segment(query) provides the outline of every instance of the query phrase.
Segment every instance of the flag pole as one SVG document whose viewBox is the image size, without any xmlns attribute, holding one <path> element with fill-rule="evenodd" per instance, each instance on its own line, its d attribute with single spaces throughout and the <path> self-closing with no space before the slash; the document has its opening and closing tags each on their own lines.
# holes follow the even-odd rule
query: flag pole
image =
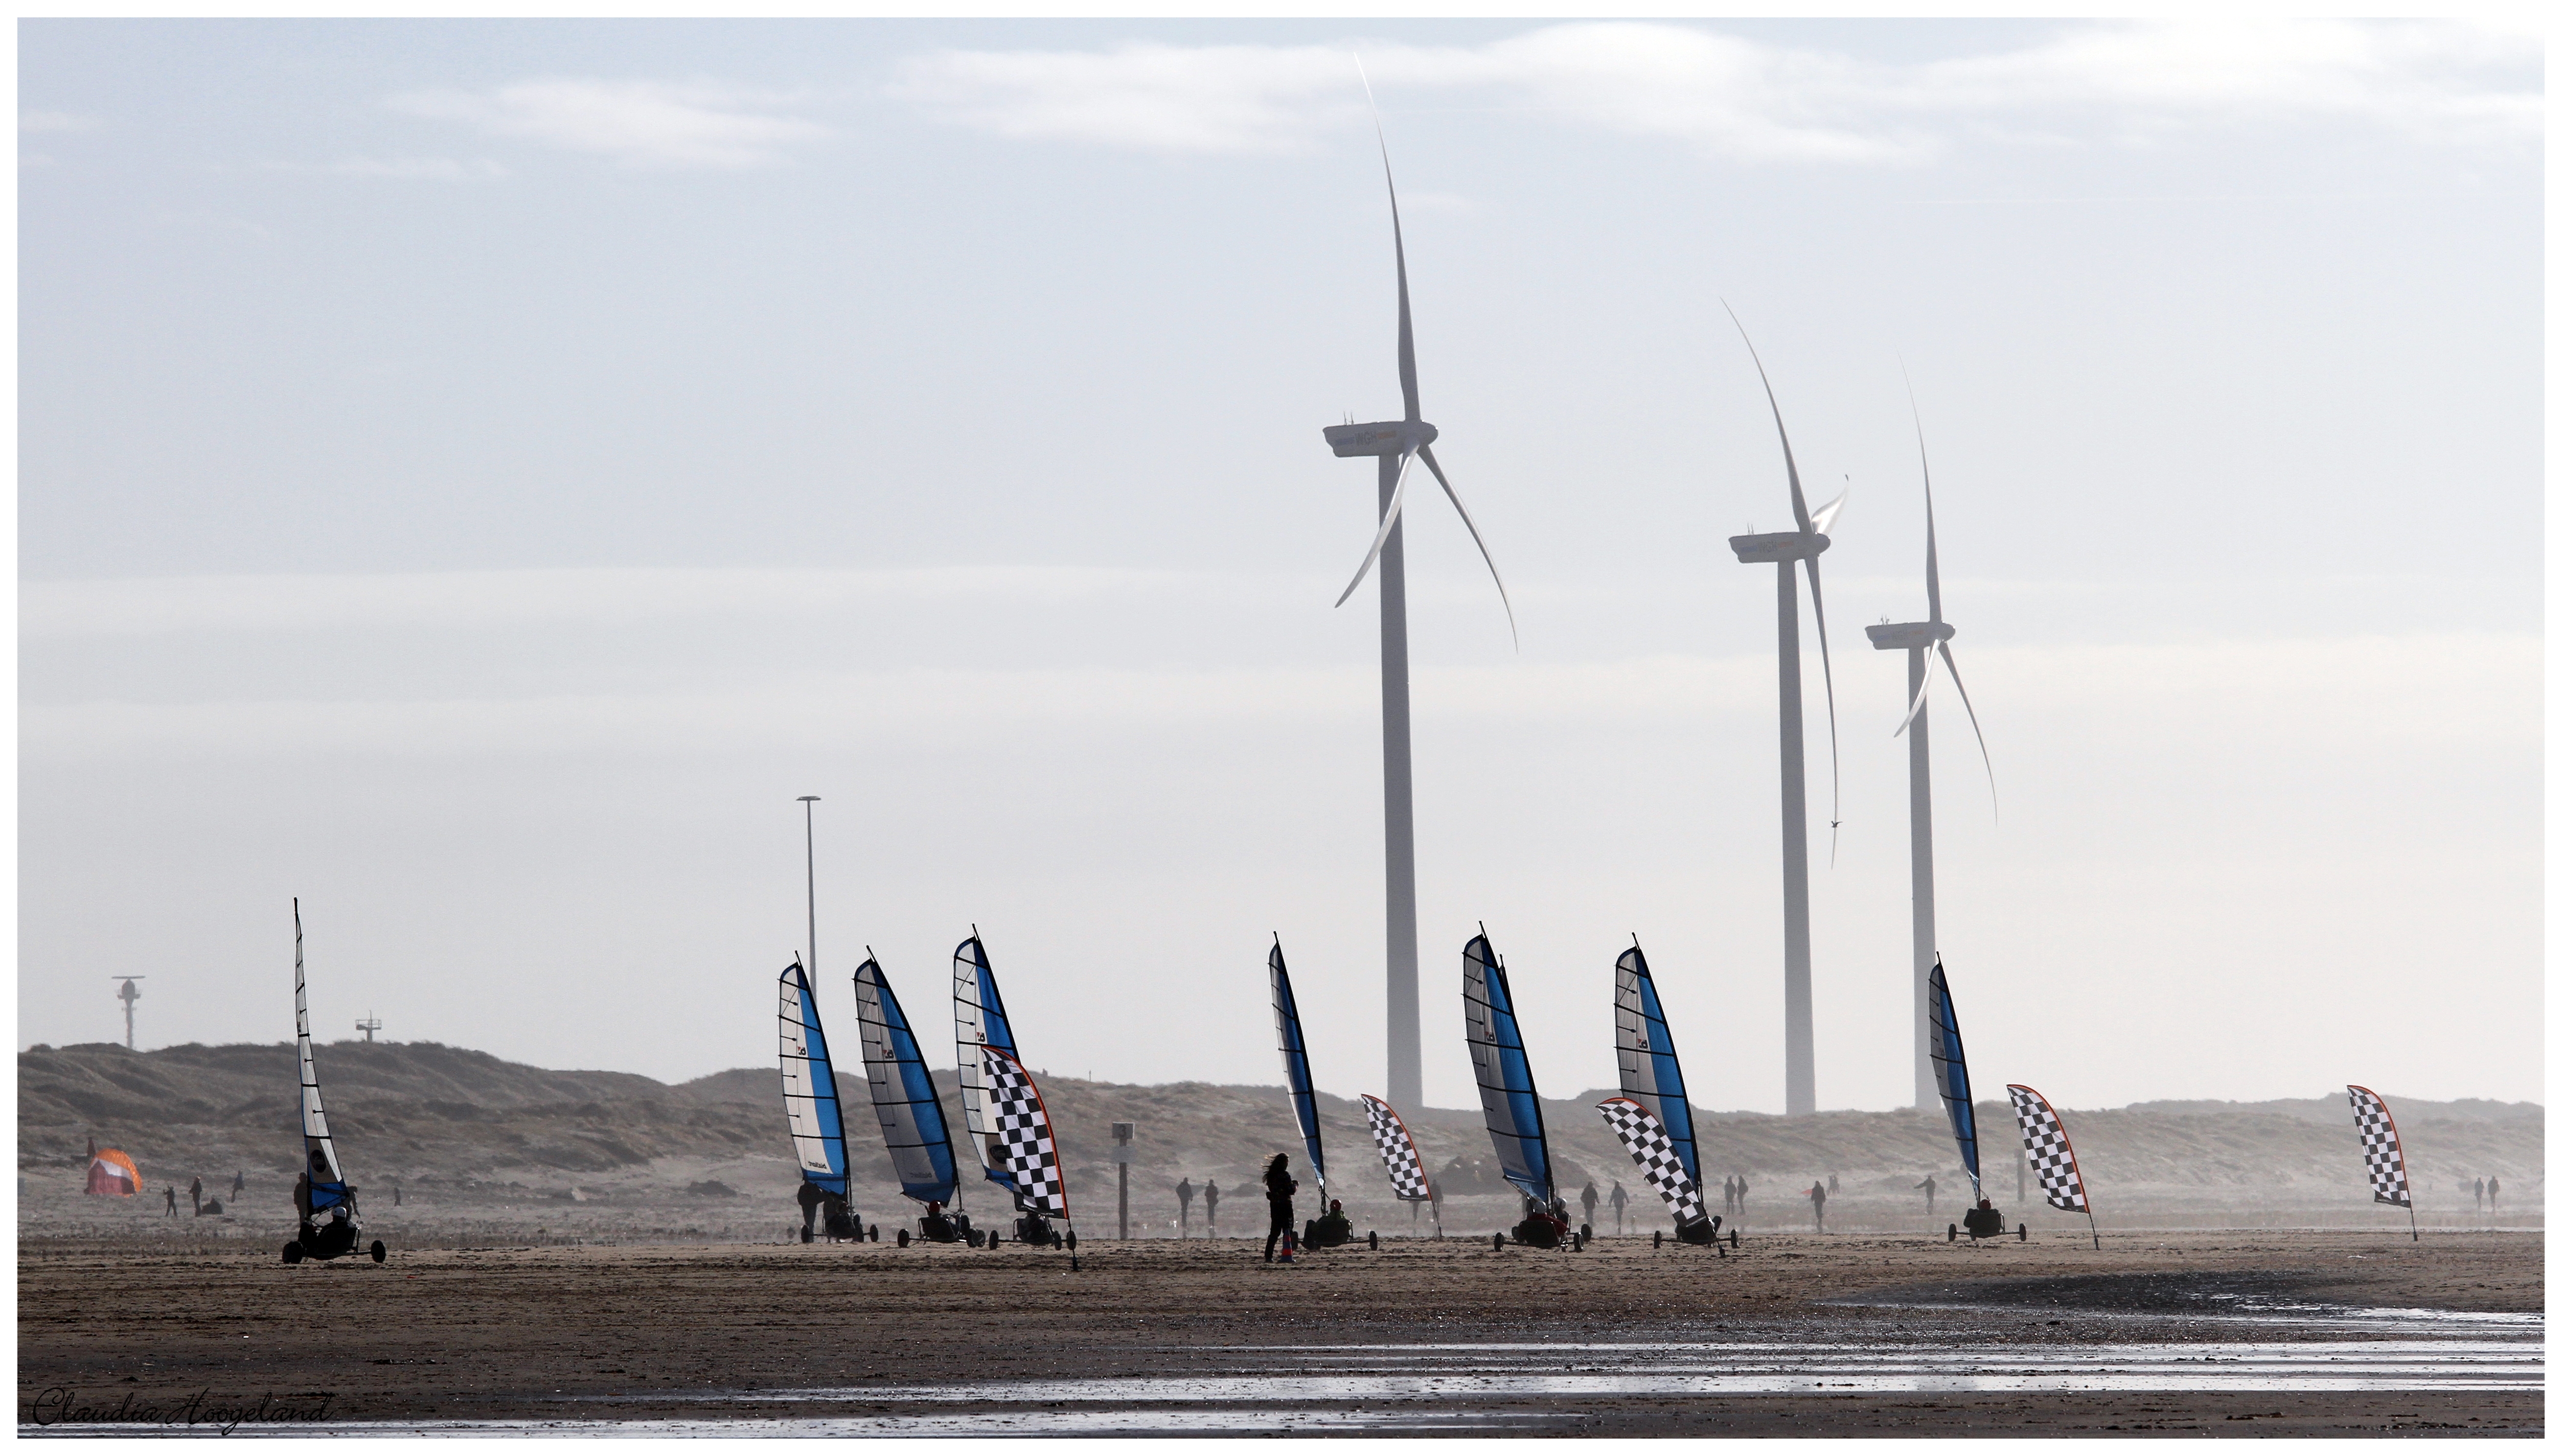
<svg viewBox="0 0 2562 1456">
<path fill-rule="evenodd" d="M 2409 1200 L 2406 1197 L 2405 1208 L 2411 1219 L 2412 1236 L 2415 1242 L 2419 1241 L 2419 1236 L 2416 1225 L 2416 1209 L 2415 1200 Z"/>
<path fill-rule="evenodd" d="M 2096 1252 L 2100 1247 L 2100 1240 L 2096 1228 L 2096 1217 L 2088 1202 L 2086 1194 L 2086 1217 L 2089 1221 Z"/>
</svg>

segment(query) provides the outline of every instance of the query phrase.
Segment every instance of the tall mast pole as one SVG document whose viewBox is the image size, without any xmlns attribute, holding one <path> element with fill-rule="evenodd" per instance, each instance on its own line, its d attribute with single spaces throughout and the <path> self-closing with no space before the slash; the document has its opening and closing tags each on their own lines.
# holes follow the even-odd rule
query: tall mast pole
<svg viewBox="0 0 2562 1456">
<path fill-rule="evenodd" d="M 798 801 L 805 805 L 805 846 L 807 861 L 808 889 L 808 959 L 807 974 L 815 984 L 818 973 L 818 959 L 816 953 L 815 899 L 815 834 L 813 806 L 819 801 L 819 796 L 801 796 Z"/>
</svg>

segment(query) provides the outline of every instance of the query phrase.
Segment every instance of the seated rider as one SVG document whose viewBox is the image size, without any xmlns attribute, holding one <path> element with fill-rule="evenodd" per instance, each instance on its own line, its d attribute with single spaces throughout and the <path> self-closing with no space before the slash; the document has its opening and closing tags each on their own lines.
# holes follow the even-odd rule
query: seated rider
<svg viewBox="0 0 2562 1456">
<path fill-rule="evenodd" d="M 808 1243 L 814 1241 L 816 1221 L 821 1204 L 828 1198 L 828 1194 L 815 1183 L 806 1181 L 799 1188 L 796 1196 L 804 1214 L 804 1219 L 801 1230 L 801 1242 Z"/>
<path fill-rule="evenodd" d="M 1018 1241 L 1035 1246 L 1045 1246 L 1051 1242 L 1054 1236 L 1050 1225 L 1044 1216 L 1036 1211 L 1025 1211 L 1016 1221 L 1015 1227 Z"/>
<path fill-rule="evenodd" d="M 1341 1199 L 1331 1200 L 1325 1213 L 1308 1223 L 1302 1240 L 1304 1245 L 1311 1248 L 1333 1247 L 1349 1243 L 1353 1237 L 1351 1221 L 1343 1212 Z"/>
<path fill-rule="evenodd" d="M 919 1231 L 925 1239 L 940 1242 L 954 1242 L 960 1240 L 962 1229 L 944 1210 L 944 1204 L 938 1200 L 927 1202 L 925 1214 L 919 1220 Z"/>
<path fill-rule="evenodd" d="M 1550 1248 L 1558 1246 L 1567 1235 L 1570 1224 L 1560 1205 L 1529 1200 L 1525 1218 L 1513 1228 L 1513 1236 L 1516 1241 L 1537 1247 Z"/>
<path fill-rule="evenodd" d="M 824 1228 L 830 1240 L 859 1240 L 863 1233 L 845 1198 L 829 1195 L 824 1199 L 822 1206 Z"/>
<path fill-rule="evenodd" d="M 2003 1224 L 2000 1212 L 1992 1206 L 1988 1198 L 1980 1198 L 1975 1208 L 1967 1210 L 1963 1217 L 1963 1228 L 1972 1238 L 1979 1239 L 1996 1236 L 2003 1232 Z"/>
</svg>

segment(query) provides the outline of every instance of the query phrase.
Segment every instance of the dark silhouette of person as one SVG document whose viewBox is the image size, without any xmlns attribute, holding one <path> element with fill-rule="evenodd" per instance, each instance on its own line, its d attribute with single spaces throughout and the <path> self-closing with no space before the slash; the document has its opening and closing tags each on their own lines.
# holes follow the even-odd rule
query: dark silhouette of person
<svg viewBox="0 0 2562 1456">
<path fill-rule="evenodd" d="M 1535 1247 L 1552 1248 L 1559 1246 L 1569 1234 L 1569 1225 L 1561 1202 L 1544 1202 L 1525 1197 L 1525 1218 L 1513 1228 L 1512 1235 L 1516 1242 Z"/>
<path fill-rule="evenodd" d="M 963 1233 L 959 1224 L 945 1212 L 945 1205 L 939 1200 L 929 1200 L 919 1222 L 919 1233 L 927 1240 L 947 1243 L 959 1241 Z"/>
<path fill-rule="evenodd" d="M 1748 1183 L 1742 1175 L 1738 1174 L 1735 1177 L 1736 1192 L 1736 1209 L 1739 1220 L 1748 1190 Z"/>
<path fill-rule="evenodd" d="M 197 1216 L 203 1216 L 203 1184 L 200 1177 L 191 1177 L 190 1195 L 192 1209 Z"/>
<path fill-rule="evenodd" d="M 1297 1227 L 1292 1199 L 1298 1186 L 1297 1182 L 1288 1172 L 1288 1156 L 1284 1153 L 1273 1155 L 1263 1175 L 1265 1195 L 1270 1206 L 1270 1224 L 1264 1249 L 1264 1261 L 1271 1262 L 1276 1241 L 1296 1235 Z"/>
<path fill-rule="evenodd" d="M 1824 1182 L 1820 1180 L 1808 1190 L 1813 1207 L 1819 1235 L 1824 1232 L 1824 1207 L 1827 1200 L 1827 1190 Z"/>
<path fill-rule="evenodd" d="M 1614 1211 L 1614 1232 L 1624 1234 L 1625 1209 L 1629 1200 L 1626 1191 L 1619 1182 L 1615 1181 L 1608 1200 Z"/>
<path fill-rule="evenodd" d="M 1933 1215 L 1935 1208 L 1935 1177 L 1925 1176 L 1925 1180 L 1914 1186 L 1925 1192 L 1925 1216 Z"/>
<path fill-rule="evenodd" d="M 1341 1200 L 1337 1199 L 1329 1202 L 1326 1212 L 1309 1223 L 1302 1236 L 1303 1247 L 1316 1248 L 1335 1247 L 1350 1243 L 1353 1237 L 1351 1221 L 1344 1213 Z"/>
<path fill-rule="evenodd" d="M 1838 1195 L 1838 1177 L 1837 1173 L 1830 1176 L 1828 1180 L 1829 1192 Z"/>
<path fill-rule="evenodd" d="M 1579 1197 L 1584 1213 L 1584 1223 L 1588 1227 L 1592 1221 L 1600 1199 L 1596 1185 L 1588 1180 Z"/>
<path fill-rule="evenodd" d="M 1179 1200 L 1180 1210 L 1179 1237 L 1187 1237 L 1189 1232 L 1189 1213 L 1195 1191 L 1188 1177 L 1180 1182 L 1175 1190 Z"/>
<path fill-rule="evenodd" d="M 1215 1215 L 1221 1193 L 1213 1178 L 1207 1183 L 1202 1194 L 1209 1238 L 1215 1239 L 1216 1235 Z"/>
<path fill-rule="evenodd" d="M 245 1189 L 245 1171 L 237 1171 L 232 1191 L 236 1199 Z"/>
<path fill-rule="evenodd" d="M 2002 1232 L 2002 1219 L 1998 1210 L 1993 1207 L 1988 1197 L 1979 1197 L 1978 1205 L 1964 1214 L 1963 1224 L 1965 1231 L 1973 1238 L 1980 1239 L 1995 1236 Z"/>
<path fill-rule="evenodd" d="M 2487 1182 L 2487 1190 L 2491 1214 L 2495 1219 L 2497 1199 L 2500 1189 L 2499 1180 L 2493 1175 Z"/>
<path fill-rule="evenodd" d="M 1736 1197 L 1735 1177 L 1731 1175 L 1724 1180 L 1724 1212 L 1731 1216 L 1735 1209 Z"/>
<path fill-rule="evenodd" d="M 164 1190 L 167 1206 L 167 1216 L 174 1217 L 176 1196 L 174 1185 L 169 1185 Z"/>
<path fill-rule="evenodd" d="M 2478 1177 L 2473 1182 L 2473 1195 L 2475 1200 L 2477 1213 L 2482 1209 L 2485 1186 L 2483 1180 Z"/>
<path fill-rule="evenodd" d="M 395 1206 L 401 1206 L 403 1201 L 403 1195 L 400 1186 L 396 1184 L 394 1190 L 394 1196 Z"/>
<path fill-rule="evenodd" d="M 801 1242 L 806 1244 L 815 1241 L 818 1215 L 822 1203 L 827 1199 L 827 1193 L 813 1183 L 805 1182 L 797 1192 L 796 1197 L 804 1216 L 800 1232 Z"/>
</svg>

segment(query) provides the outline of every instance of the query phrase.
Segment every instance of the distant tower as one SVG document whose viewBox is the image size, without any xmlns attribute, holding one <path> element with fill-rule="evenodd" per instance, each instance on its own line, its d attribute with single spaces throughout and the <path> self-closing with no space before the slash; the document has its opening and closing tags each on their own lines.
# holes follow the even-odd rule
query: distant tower
<svg viewBox="0 0 2562 1456">
<path fill-rule="evenodd" d="M 355 1028 L 364 1034 L 364 1040 L 369 1043 L 375 1041 L 374 1033 L 383 1027 L 383 1022 L 369 1011 L 368 1016 L 355 1022 Z"/>
<path fill-rule="evenodd" d="M 115 998 L 123 1002 L 126 1031 L 126 1044 L 129 1051 L 135 1049 L 134 1023 L 134 1005 L 140 995 L 134 983 L 147 977 L 110 977 L 123 983 Z"/>
</svg>

